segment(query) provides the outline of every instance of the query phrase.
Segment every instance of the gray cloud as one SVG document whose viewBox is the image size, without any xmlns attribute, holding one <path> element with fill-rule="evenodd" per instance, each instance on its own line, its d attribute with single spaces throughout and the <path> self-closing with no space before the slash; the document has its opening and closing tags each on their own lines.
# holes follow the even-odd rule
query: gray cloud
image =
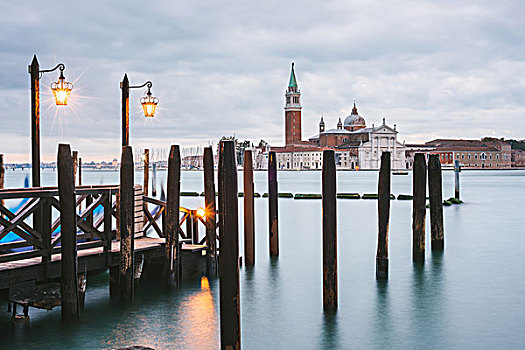
<svg viewBox="0 0 525 350">
<path fill-rule="evenodd" d="M 89 159 L 106 159 L 118 155 L 120 142 L 120 81 L 126 71 L 133 85 L 153 80 L 153 93 L 160 98 L 158 117 L 144 121 L 138 100 L 145 91 L 135 89 L 131 94 L 131 142 L 134 147 L 166 147 L 171 143 L 202 145 L 234 132 L 238 138 L 257 140 L 263 138 L 277 145 L 283 142 L 283 93 L 288 79 L 290 62 L 294 59 L 303 96 L 303 138 L 316 134 L 319 117 L 323 114 L 329 126 L 335 126 L 338 118 L 348 114 L 354 99 L 369 124 L 379 123 L 384 115 L 389 123 L 398 125 L 401 138 L 413 142 L 439 137 L 479 137 L 487 135 L 522 138 L 525 133 L 525 78 L 524 47 L 525 5 L 518 1 L 479 1 L 475 3 L 458 1 L 356 1 L 246 2 L 242 1 L 210 2 L 91 2 L 41 1 L 37 10 L 32 2 L 6 3 L 0 17 L 0 101 L 4 107 L 1 112 L 0 148 L 8 160 L 29 155 L 29 78 L 26 67 L 37 52 L 42 68 L 52 67 L 60 61 L 67 64 L 66 78 L 75 82 L 72 106 L 60 111 L 52 105 L 47 87 L 57 76 L 53 73 L 44 75 L 42 82 L 42 151 L 44 160 L 54 160 L 57 142 L 69 142 Z"/>
</svg>

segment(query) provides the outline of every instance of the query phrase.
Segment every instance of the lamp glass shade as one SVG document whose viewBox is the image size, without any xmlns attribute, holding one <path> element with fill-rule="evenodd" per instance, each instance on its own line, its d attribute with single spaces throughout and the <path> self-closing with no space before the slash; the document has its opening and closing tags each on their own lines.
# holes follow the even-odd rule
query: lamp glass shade
<svg viewBox="0 0 525 350">
<path fill-rule="evenodd" d="M 73 86 L 70 82 L 65 82 L 64 76 L 60 77 L 58 81 L 51 84 L 51 89 L 53 93 L 55 100 L 56 105 L 58 106 L 63 105 L 67 105 Z"/>
<path fill-rule="evenodd" d="M 157 104 L 158 104 L 158 98 L 152 96 L 150 92 L 148 94 L 140 99 L 140 102 L 143 108 L 145 118 L 151 117 L 154 117 L 155 112 Z"/>
</svg>

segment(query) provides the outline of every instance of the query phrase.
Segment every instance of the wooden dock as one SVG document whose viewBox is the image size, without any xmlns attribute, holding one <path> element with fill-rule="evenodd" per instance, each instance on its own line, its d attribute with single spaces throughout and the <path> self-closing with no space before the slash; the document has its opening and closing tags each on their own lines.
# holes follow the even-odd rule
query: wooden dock
<svg viewBox="0 0 525 350">
<path fill-rule="evenodd" d="M 18 299 L 12 299 L 13 291 L 19 297 L 21 287 L 33 289 L 24 291 L 29 295 L 40 285 L 58 281 L 61 277 L 61 220 L 60 211 L 61 205 L 56 187 L 42 187 L 44 188 L 0 189 L 0 198 L 13 206 L 13 202 L 18 202 L 14 209 L 9 209 L 7 204 L 0 204 L 0 239 L 13 233 L 17 236 L 13 241 L 0 243 L 0 291 L 7 291 L 12 302 L 16 303 Z M 118 202 L 119 186 L 77 186 L 75 189 L 77 221 L 77 267 L 79 276 L 83 274 L 90 274 L 118 268 L 121 260 L 121 243 L 119 239 L 118 224 L 119 219 Z M 134 242 L 133 247 L 135 280 L 139 280 L 143 269 L 150 267 L 157 270 L 165 264 L 166 240 L 166 202 L 142 195 L 142 186 L 134 185 Z M 182 280 L 198 277 L 206 273 L 206 237 L 205 232 L 199 237 L 199 221 L 205 226 L 205 219 L 197 216 L 196 211 L 180 207 L 179 212 L 179 248 L 181 253 L 179 271 Z M 26 314 L 26 303 L 21 303 Z M 191 225 L 184 225 L 185 221 L 191 221 Z M 182 226 L 192 227 L 185 231 Z"/>
</svg>

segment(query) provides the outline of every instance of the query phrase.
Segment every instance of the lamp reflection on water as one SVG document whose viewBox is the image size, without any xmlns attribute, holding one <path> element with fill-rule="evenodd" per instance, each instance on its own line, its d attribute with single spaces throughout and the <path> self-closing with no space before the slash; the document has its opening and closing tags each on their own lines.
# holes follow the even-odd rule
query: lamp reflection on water
<svg viewBox="0 0 525 350">
<path fill-rule="evenodd" d="M 159 349 L 214 349 L 220 347 L 220 342 L 218 308 L 213 295 L 210 283 L 206 277 L 202 277 L 200 281 L 188 282 L 182 285 L 177 293 L 167 294 L 163 291 L 148 291 L 148 301 L 143 303 L 140 308 L 127 310 L 127 314 L 122 315 L 119 323 L 112 325 L 113 330 L 104 345 L 105 348 L 117 348 L 138 345 Z M 150 309 L 153 303 L 158 305 L 159 299 L 163 300 L 163 307 Z"/>
</svg>

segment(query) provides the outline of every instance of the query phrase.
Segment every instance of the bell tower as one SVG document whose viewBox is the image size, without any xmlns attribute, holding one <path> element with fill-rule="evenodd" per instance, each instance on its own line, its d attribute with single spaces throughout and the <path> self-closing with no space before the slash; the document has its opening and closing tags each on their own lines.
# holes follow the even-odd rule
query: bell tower
<svg viewBox="0 0 525 350">
<path fill-rule="evenodd" d="M 294 68 L 294 63 L 292 63 L 291 73 L 288 88 L 285 94 L 286 103 L 285 106 L 285 146 L 296 144 L 302 142 L 301 119 L 301 111 L 302 109 L 300 99 L 301 94 L 297 84 Z"/>
</svg>

